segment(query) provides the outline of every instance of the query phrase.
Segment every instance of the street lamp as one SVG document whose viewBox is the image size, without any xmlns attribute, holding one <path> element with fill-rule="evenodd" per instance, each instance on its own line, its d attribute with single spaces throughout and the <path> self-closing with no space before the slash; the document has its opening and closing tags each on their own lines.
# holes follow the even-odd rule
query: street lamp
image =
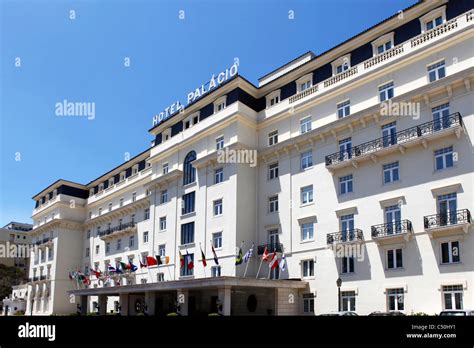
<svg viewBox="0 0 474 348">
<path fill-rule="evenodd" d="M 338 289 L 338 310 L 340 313 L 341 309 L 341 291 L 340 289 L 342 284 L 342 280 L 339 276 L 337 280 L 336 281 L 336 282 Z"/>
</svg>

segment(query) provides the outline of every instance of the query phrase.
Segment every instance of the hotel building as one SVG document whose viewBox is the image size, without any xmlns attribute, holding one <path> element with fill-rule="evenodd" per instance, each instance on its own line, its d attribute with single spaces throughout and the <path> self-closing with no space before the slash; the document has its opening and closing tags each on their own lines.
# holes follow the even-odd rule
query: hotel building
<svg viewBox="0 0 474 348">
<path fill-rule="evenodd" d="M 474 308 L 474 240 L 471 213 L 473 206 L 473 152 L 474 14 L 471 1 L 426 1 L 414 5 L 319 55 L 308 52 L 261 78 L 257 87 L 238 74 L 151 128 L 152 146 L 133 158 L 84 185 L 60 179 L 34 196 L 32 239 L 40 246 L 31 256 L 27 314 L 86 312 L 163 315 L 177 310 L 184 315 L 219 312 L 225 315 L 316 315 L 342 309 L 364 315 L 376 311 L 439 313 L 443 309 Z M 87 285 L 68 278 L 69 272 L 80 270 L 87 275 L 92 267 L 106 273 L 107 267 L 131 261 L 139 269 L 99 280 L 92 274 Z M 257 152 L 257 163 L 238 163 L 220 160 L 220 152 L 250 154 Z M 267 262 L 260 262 L 264 248 L 285 258 L 285 268 L 270 270 Z M 244 254 L 253 244 L 253 258 L 236 266 L 236 250 L 242 245 Z M 163 265 L 140 268 L 147 256 L 163 256 Z M 207 268 L 202 265 L 201 248 L 207 259 Z M 219 265 L 214 262 L 211 244 L 217 253 Z M 184 257 L 184 268 L 180 264 L 180 252 Z"/>
</svg>

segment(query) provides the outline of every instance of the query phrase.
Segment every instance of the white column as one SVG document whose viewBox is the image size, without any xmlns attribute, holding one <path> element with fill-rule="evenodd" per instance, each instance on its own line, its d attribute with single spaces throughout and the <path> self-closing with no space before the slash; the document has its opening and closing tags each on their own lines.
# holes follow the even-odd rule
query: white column
<svg viewBox="0 0 474 348">
<path fill-rule="evenodd" d="M 128 316 L 129 314 L 129 294 L 120 294 L 119 305 L 120 303 L 120 314 L 123 316 Z"/>
<path fill-rule="evenodd" d="M 148 314 L 146 315 L 155 315 L 155 300 L 156 294 L 153 292 L 146 292 L 145 295 L 145 302 L 147 309 L 146 313 Z"/>
<path fill-rule="evenodd" d="M 218 289 L 218 298 L 222 307 L 220 311 L 219 311 L 222 315 L 229 316 L 231 315 L 231 287 L 223 287 Z"/>
<path fill-rule="evenodd" d="M 179 311 L 178 311 L 181 315 L 186 316 L 188 315 L 188 297 L 189 293 L 188 290 L 184 290 L 178 289 L 177 292 L 177 298 L 179 309 Z"/>
</svg>

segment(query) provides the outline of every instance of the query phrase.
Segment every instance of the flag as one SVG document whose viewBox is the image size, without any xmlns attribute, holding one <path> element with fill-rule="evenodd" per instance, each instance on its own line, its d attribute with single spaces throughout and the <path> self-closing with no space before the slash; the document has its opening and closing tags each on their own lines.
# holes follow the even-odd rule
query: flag
<svg viewBox="0 0 474 348">
<path fill-rule="evenodd" d="M 116 264 L 116 273 L 123 273 L 123 269 L 121 268 L 121 264 L 122 263 L 118 262 Z"/>
<path fill-rule="evenodd" d="M 68 275 L 70 280 L 73 280 L 74 278 L 71 272 L 70 271 Z"/>
<path fill-rule="evenodd" d="M 92 284 L 91 283 L 90 278 L 84 275 L 83 280 L 82 279 L 83 284 L 88 285 Z"/>
<path fill-rule="evenodd" d="M 132 261 L 129 261 L 128 268 L 129 268 L 131 272 L 135 272 L 138 268 L 137 266 L 132 263 Z"/>
<path fill-rule="evenodd" d="M 243 260 L 243 254 L 242 247 L 240 247 L 237 256 L 236 254 L 235 265 L 239 265 L 242 264 Z"/>
<path fill-rule="evenodd" d="M 194 267 L 193 260 L 192 262 L 191 254 L 190 256 L 187 250 L 186 251 L 187 255 L 186 255 L 188 258 L 188 264 L 187 266 L 188 270 L 192 270 Z"/>
<path fill-rule="evenodd" d="M 123 262 L 120 262 L 121 269 L 124 270 L 130 269 L 130 266 L 127 264 Z"/>
<path fill-rule="evenodd" d="M 201 255 L 203 266 L 205 267 L 207 266 L 206 257 L 201 247 L 200 246 L 201 251 Z"/>
<path fill-rule="evenodd" d="M 91 267 L 90 272 L 95 275 L 96 278 L 99 278 L 100 277 L 102 273 L 101 274 L 100 270 L 97 271 L 92 268 Z"/>
<path fill-rule="evenodd" d="M 269 257 L 269 255 L 267 247 L 265 245 L 264 253 L 263 251 L 262 257 L 262 261 L 268 261 Z"/>
<path fill-rule="evenodd" d="M 148 267 L 149 266 L 157 265 L 158 264 L 156 259 L 155 258 L 151 256 L 147 256 L 146 259 Z"/>
<path fill-rule="evenodd" d="M 281 271 L 285 271 L 286 267 L 286 258 L 284 253 L 281 258 L 279 266 L 281 270 Z"/>
<path fill-rule="evenodd" d="M 219 265 L 218 258 L 215 250 L 213 245 L 211 244 L 212 251 L 215 264 L 218 265 Z"/>
<path fill-rule="evenodd" d="M 112 266 L 109 264 L 107 270 L 108 268 L 108 272 L 112 273 L 116 272 L 116 269 Z"/>
<path fill-rule="evenodd" d="M 142 268 L 147 267 L 146 260 L 145 261 L 144 259 L 145 263 L 142 263 L 142 260 L 139 260 L 140 264 L 140 268 Z"/>
<path fill-rule="evenodd" d="M 165 256 L 165 264 L 169 264 L 170 258 L 169 256 Z"/>
<path fill-rule="evenodd" d="M 246 264 L 253 255 L 253 244 L 252 247 L 245 253 L 244 257 L 244 261 Z"/>
<path fill-rule="evenodd" d="M 180 268 L 183 268 L 184 266 L 185 260 L 184 262 L 184 257 L 179 250 L 180 264 Z"/>
<path fill-rule="evenodd" d="M 156 258 L 158 266 L 163 264 L 163 262 L 160 255 L 156 255 Z"/>
<path fill-rule="evenodd" d="M 272 255 L 271 260 L 269 264 L 269 266 L 272 270 L 276 268 L 278 265 L 278 259 L 276 251 L 274 251 Z"/>
</svg>

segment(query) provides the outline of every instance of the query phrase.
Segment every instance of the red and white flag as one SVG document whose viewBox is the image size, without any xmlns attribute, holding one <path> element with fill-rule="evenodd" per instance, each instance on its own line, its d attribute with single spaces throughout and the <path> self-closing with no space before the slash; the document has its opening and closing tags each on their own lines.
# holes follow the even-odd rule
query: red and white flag
<svg viewBox="0 0 474 348">
<path fill-rule="evenodd" d="M 269 255 L 267 247 L 266 246 L 262 255 L 262 261 L 268 261 L 269 257 Z"/>
<path fill-rule="evenodd" d="M 278 268 L 278 257 L 276 251 L 274 251 L 271 258 L 269 265 L 269 266 L 272 270 L 276 268 L 277 266 Z"/>
</svg>

